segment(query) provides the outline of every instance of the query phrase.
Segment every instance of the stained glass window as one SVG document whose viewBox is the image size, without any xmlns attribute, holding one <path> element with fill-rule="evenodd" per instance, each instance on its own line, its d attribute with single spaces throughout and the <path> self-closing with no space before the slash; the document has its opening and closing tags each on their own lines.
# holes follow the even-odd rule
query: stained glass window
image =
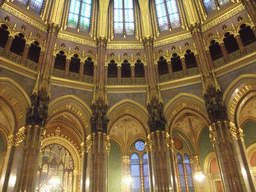
<svg viewBox="0 0 256 192">
<path fill-rule="evenodd" d="M 82 31 L 88 32 L 89 30 L 91 14 L 91 9 L 92 1 L 90 0 L 71 0 L 69 13 L 68 22 L 68 27 L 75 29 L 79 29 Z"/>
<path fill-rule="evenodd" d="M 118 35 L 127 35 L 129 36 L 134 35 L 135 28 L 134 23 L 134 9 L 133 0 L 114 0 L 114 33 Z"/>
<path fill-rule="evenodd" d="M 220 6 L 225 4 L 231 1 L 229 0 L 218 0 L 218 1 L 220 5 Z"/>
<path fill-rule="evenodd" d="M 203 1 L 207 12 L 208 13 L 214 10 L 216 10 L 217 7 L 216 6 L 214 0 L 205 0 Z"/>
<path fill-rule="evenodd" d="M 140 167 L 140 163 L 139 156 L 135 153 L 133 153 L 130 158 L 130 171 L 132 179 L 131 187 L 131 191 L 134 192 L 140 191 L 141 187 L 141 182 Z"/>
<path fill-rule="evenodd" d="M 183 164 L 183 159 L 181 155 L 179 154 L 177 154 L 177 162 L 178 170 L 179 180 L 180 184 L 181 192 L 185 192 L 187 191 L 186 188 L 186 183 Z"/>
<path fill-rule="evenodd" d="M 44 0 L 17 0 L 18 2 L 22 4 L 28 6 L 29 4 L 29 8 L 34 11 L 38 13 L 40 13 L 42 9 L 42 6 L 44 2 Z"/>
<path fill-rule="evenodd" d="M 187 178 L 187 180 L 189 191 L 195 191 L 194 189 L 194 185 L 193 181 L 192 172 L 190 160 L 189 156 L 185 154 L 184 158 L 185 160 L 185 166 Z"/>
<path fill-rule="evenodd" d="M 180 18 L 176 1 L 174 0 L 155 0 L 156 10 L 158 22 L 159 27 L 160 31 L 164 31 L 169 29 L 170 28 L 176 28 L 180 27 Z"/>
<path fill-rule="evenodd" d="M 145 192 L 149 192 L 150 191 L 149 176 L 149 172 L 148 159 L 148 155 L 149 154 L 145 153 L 142 158 L 143 160 L 143 176 L 144 186 L 144 190 Z"/>
<path fill-rule="evenodd" d="M 73 176 L 74 162 L 72 157 L 70 153 L 66 148 L 61 145 L 54 143 L 56 144 L 51 144 L 42 149 L 41 148 L 41 153 L 39 159 L 39 168 L 37 174 L 37 190 L 42 191 L 63 191 L 72 192 L 73 190 Z M 58 185 L 56 185 L 52 186 L 50 182 L 51 182 L 52 179 L 56 179 L 56 178 L 60 181 Z"/>
</svg>

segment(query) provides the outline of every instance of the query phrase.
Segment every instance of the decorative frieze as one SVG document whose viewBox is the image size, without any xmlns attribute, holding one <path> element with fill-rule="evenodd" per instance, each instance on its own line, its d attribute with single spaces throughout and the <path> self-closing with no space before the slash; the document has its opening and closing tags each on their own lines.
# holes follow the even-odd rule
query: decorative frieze
<svg viewBox="0 0 256 192">
<path fill-rule="evenodd" d="M 239 13 L 244 10 L 244 7 L 241 3 L 240 5 L 233 9 L 221 15 L 221 16 L 214 20 L 202 26 L 202 32 L 204 32 L 214 27 L 227 20 L 233 16 Z"/>
<path fill-rule="evenodd" d="M 178 35 L 173 37 L 167 38 L 163 40 L 156 41 L 153 43 L 153 47 L 157 47 L 173 43 L 184 40 L 192 38 L 192 36 L 190 32 L 182 35 Z"/>
<path fill-rule="evenodd" d="M 23 127 L 21 128 L 20 128 L 18 132 L 15 134 L 13 135 L 12 133 L 8 138 L 8 147 L 14 146 L 18 146 L 20 142 L 21 143 L 26 137 L 26 129 L 27 128 Z"/>
<path fill-rule="evenodd" d="M 29 24 L 42 31 L 46 33 L 47 31 L 47 26 L 42 24 L 39 24 L 41 23 L 37 21 L 26 15 L 22 13 L 16 9 L 15 9 L 9 5 L 5 3 L 4 3 L 2 7 L 1 8 L 7 12 L 8 12 L 13 15 L 17 17 L 23 21 Z"/>
<path fill-rule="evenodd" d="M 97 43 L 95 41 L 91 41 L 77 37 L 70 35 L 65 34 L 60 32 L 58 35 L 58 39 L 63 39 L 61 40 L 69 41 L 80 44 L 85 45 L 92 47 L 97 47 Z"/>
<path fill-rule="evenodd" d="M 144 48 L 143 44 L 108 44 L 107 47 L 107 49 L 134 49 L 132 50 L 137 49 L 144 49 Z"/>
</svg>

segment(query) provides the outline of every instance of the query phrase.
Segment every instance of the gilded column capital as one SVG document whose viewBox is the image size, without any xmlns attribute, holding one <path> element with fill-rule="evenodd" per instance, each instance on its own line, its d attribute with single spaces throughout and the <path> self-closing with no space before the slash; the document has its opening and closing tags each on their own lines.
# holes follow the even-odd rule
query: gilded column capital
<svg viewBox="0 0 256 192">
<path fill-rule="evenodd" d="M 110 151 L 110 144 L 109 135 L 108 135 L 104 133 L 105 134 L 104 145 L 106 149 L 107 153 L 111 152 Z"/>
<path fill-rule="evenodd" d="M 144 47 L 149 46 L 153 47 L 153 38 L 151 37 L 145 37 L 141 40 L 143 41 Z"/>
<path fill-rule="evenodd" d="M 238 127 L 236 127 L 234 123 L 230 121 L 229 124 L 230 128 L 229 130 L 232 136 L 237 140 L 243 140 L 244 136 L 245 136 L 242 129 Z"/>
<path fill-rule="evenodd" d="M 47 31 L 50 33 L 54 33 L 55 35 L 59 35 L 58 34 L 60 30 L 60 26 L 57 24 L 53 23 L 49 23 L 48 26 Z"/>
<path fill-rule="evenodd" d="M 209 136 L 212 143 L 214 145 L 216 141 L 216 125 L 214 122 L 213 124 L 209 126 L 209 130 L 210 132 Z"/>
<path fill-rule="evenodd" d="M 154 135 L 152 135 L 152 133 L 148 135 L 147 140 L 145 143 L 146 148 L 146 152 L 148 152 L 152 150 L 152 147 L 153 141 L 152 137 L 154 137 Z"/>
<path fill-rule="evenodd" d="M 97 44 L 98 46 L 102 46 L 107 47 L 107 43 L 108 41 L 106 37 L 98 37 L 97 40 Z"/>
<path fill-rule="evenodd" d="M 190 25 L 188 26 L 190 27 L 188 27 L 191 32 L 191 34 L 200 33 L 201 31 L 201 24 L 199 23 L 194 23 Z"/>
<path fill-rule="evenodd" d="M 90 148 L 91 148 L 92 144 L 92 139 L 91 135 L 88 135 L 86 138 L 85 142 L 83 142 L 81 143 L 82 151 L 83 152 L 88 153 Z"/>
<path fill-rule="evenodd" d="M 25 127 L 21 127 L 23 128 L 20 128 L 18 132 L 16 134 L 12 134 L 8 136 L 8 148 L 12 146 L 18 146 L 19 144 L 20 143 L 25 140 L 26 136 L 27 129 Z"/>
<path fill-rule="evenodd" d="M 122 159 L 125 164 L 129 164 L 130 162 L 130 157 L 128 156 L 122 156 Z"/>
</svg>

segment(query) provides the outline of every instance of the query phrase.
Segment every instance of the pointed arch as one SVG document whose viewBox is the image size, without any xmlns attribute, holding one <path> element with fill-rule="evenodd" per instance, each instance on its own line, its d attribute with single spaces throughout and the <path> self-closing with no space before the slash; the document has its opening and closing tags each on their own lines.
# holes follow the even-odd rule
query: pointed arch
<svg viewBox="0 0 256 192">
<path fill-rule="evenodd" d="M 225 102 L 230 120 L 234 122 L 237 126 L 241 126 L 239 120 L 239 115 L 243 107 L 247 102 L 250 98 L 255 97 L 256 93 L 256 75 L 254 74 L 244 74 L 235 79 L 228 87 L 224 93 L 223 97 L 223 101 Z"/>
<path fill-rule="evenodd" d="M 20 128 L 25 125 L 26 115 L 26 111 L 27 109 L 31 104 L 30 98 L 21 86 L 13 80 L 9 78 L 5 77 L 0 77 L 0 96 L 9 107 L 11 110 L 14 117 L 14 125 L 11 129 L 11 132 L 14 132 Z"/>
<path fill-rule="evenodd" d="M 164 109 L 164 114 L 166 118 L 168 127 L 166 131 L 171 132 L 171 129 L 176 120 L 180 118 L 185 113 L 190 113 L 199 117 L 202 118 L 205 123 L 205 124 L 209 124 L 209 120 L 207 116 L 206 117 L 207 112 L 204 104 L 204 100 L 195 95 L 184 93 L 182 93 L 176 96 L 167 103 Z"/>
<path fill-rule="evenodd" d="M 72 95 L 67 95 L 56 99 L 49 104 L 49 115 L 48 122 L 46 126 L 50 124 L 56 118 L 64 115 L 67 119 L 72 119 L 72 122 L 76 122 L 76 123 L 79 127 L 79 128 L 75 126 L 76 125 L 72 123 L 74 128 L 80 133 L 82 138 L 85 139 L 86 136 L 91 133 L 90 124 L 90 118 L 92 114 L 92 112 L 89 106 L 83 101 L 77 97 Z"/>
<path fill-rule="evenodd" d="M 148 117 L 148 113 L 145 107 L 144 107 L 140 104 L 134 101 L 129 99 L 125 99 L 117 103 L 113 106 L 111 107 L 107 113 L 107 117 L 111 120 L 110 121 L 108 125 L 108 133 L 115 122 L 122 117 L 126 115 L 130 116 L 135 119 L 140 123 L 147 133 L 149 129 L 147 123 Z"/>
</svg>

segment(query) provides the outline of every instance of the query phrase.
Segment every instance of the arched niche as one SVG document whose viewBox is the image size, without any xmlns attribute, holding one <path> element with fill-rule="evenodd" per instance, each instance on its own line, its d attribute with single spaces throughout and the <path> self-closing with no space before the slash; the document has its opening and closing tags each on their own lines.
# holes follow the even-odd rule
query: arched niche
<svg viewBox="0 0 256 192">
<path fill-rule="evenodd" d="M 76 133 L 78 137 L 82 138 L 80 139 L 85 139 L 87 135 L 91 133 L 90 124 L 90 118 L 92 114 L 92 112 L 88 105 L 85 103 L 80 99 L 72 95 L 68 95 L 56 99 L 49 104 L 49 116 L 48 121 L 46 125 L 46 129 L 48 127 L 55 127 L 55 129 L 59 122 L 60 125 L 61 123 L 64 129 L 66 125 L 72 128 L 73 128 L 74 133 Z"/>
</svg>

